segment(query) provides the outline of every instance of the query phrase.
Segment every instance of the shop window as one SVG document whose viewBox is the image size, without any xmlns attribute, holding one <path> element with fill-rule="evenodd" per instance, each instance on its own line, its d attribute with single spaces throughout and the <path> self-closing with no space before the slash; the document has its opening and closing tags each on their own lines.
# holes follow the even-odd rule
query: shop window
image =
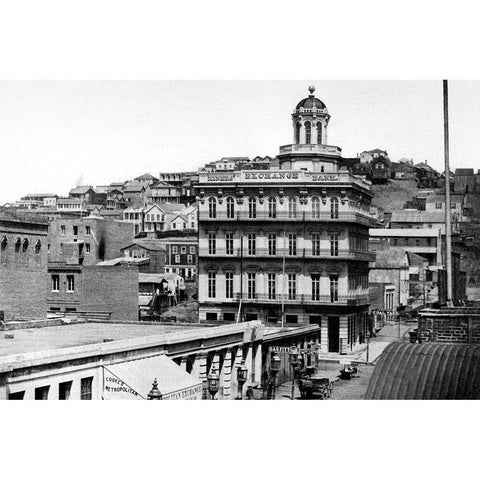
<svg viewBox="0 0 480 480">
<path fill-rule="evenodd" d="M 235 313 L 229 312 L 225 312 L 223 315 L 223 319 L 224 321 L 233 322 L 235 321 Z"/>
<path fill-rule="evenodd" d="M 286 323 L 295 324 L 299 323 L 298 322 L 298 316 L 296 315 L 286 315 Z"/>
<path fill-rule="evenodd" d="M 72 385 L 72 381 L 66 381 L 68 382 L 63 382 L 59 383 L 59 400 L 68 400 L 70 397 L 71 389 Z"/>
<path fill-rule="evenodd" d="M 50 386 L 44 386 L 36 388 L 35 389 L 35 400 L 48 400 L 48 397 Z"/>
<path fill-rule="evenodd" d="M 83 400 L 92 400 L 92 393 L 93 377 L 87 377 L 81 379 L 81 390 L 80 399 Z"/>
<path fill-rule="evenodd" d="M 21 391 L 17 392 L 9 393 L 8 400 L 23 400 L 25 395 L 25 391 Z"/>
<path fill-rule="evenodd" d="M 215 312 L 207 312 L 206 315 L 206 320 L 209 321 L 216 322 L 217 320 L 217 313 Z"/>
</svg>

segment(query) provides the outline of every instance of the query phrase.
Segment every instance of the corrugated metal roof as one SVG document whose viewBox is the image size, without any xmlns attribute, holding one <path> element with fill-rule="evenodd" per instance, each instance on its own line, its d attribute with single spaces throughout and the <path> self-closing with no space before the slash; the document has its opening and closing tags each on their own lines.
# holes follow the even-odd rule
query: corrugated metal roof
<svg viewBox="0 0 480 480">
<path fill-rule="evenodd" d="M 395 342 L 388 346 L 385 350 L 376 366 L 370 381 L 366 395 L 366 399 L 480 399 L 480 345 L 428 343 L 420 344 L 414 344 L 402 342 Z"/>
</svg>

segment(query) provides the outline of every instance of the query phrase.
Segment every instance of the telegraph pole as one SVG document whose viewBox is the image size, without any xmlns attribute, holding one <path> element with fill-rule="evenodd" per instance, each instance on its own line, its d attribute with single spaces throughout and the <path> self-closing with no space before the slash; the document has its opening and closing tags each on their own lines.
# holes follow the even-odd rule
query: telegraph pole
<svg viewBox="0 0 480 480">
<path fill-rule="evenodd" d="M 447 306 L 453 306 L 452 267 L 451 234 L 451 212 L 450 189 L 450 178 L 449 155 L 449 128 L 448 105 L 448 80 L 443 80 L 443 95 L 444 117 L 444 147 L 445 169 L 445 204 L 446 244 L 446 265 L 447 287 L 446 300 Z"/>
</svg>

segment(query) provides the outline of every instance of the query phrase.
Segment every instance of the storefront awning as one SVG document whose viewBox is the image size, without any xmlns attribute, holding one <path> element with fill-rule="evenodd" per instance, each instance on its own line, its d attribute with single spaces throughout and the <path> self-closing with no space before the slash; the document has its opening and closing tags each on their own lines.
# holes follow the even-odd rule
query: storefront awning
<svg viewBox="0 0 480 480">
<path fill-rule="evenodd" d="M 202 399 L 202 382 L 188 373 L 165 355 L 160 355 L 152 357 L 120 363 L 103 367 L 104 379 L 103 400 L 145 400 L 152 387 L 152 383 L 156 377 L 163 400 L 191 400 Z"/>
</svg>

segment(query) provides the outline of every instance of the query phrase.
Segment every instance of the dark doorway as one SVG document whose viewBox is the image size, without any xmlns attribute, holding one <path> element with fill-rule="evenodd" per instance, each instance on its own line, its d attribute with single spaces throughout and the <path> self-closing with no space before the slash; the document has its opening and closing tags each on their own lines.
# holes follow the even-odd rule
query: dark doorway
<svg viewBox="0 0 480 480">
<path fill-rule="evenodd" d="M 309 321 L 310 319 L 310 324 L 318 324 L 320 327 L 321 323 L 321 318 L 323 318 L 319 315 L 310 315 Z"/>
<path fill-rule="evenodd" d="M 334 352 L 339 353 L 339 317 L 328 317 L 328 352 Z"/>
</svg>

